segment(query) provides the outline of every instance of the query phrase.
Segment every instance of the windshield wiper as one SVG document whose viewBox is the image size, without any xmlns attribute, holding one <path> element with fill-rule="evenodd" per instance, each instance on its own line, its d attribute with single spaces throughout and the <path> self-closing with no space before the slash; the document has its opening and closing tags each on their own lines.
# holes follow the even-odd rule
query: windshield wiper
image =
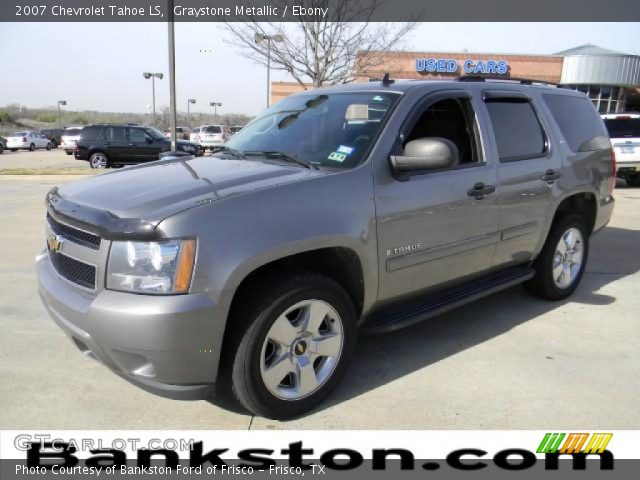
<svg viewBox="0 0 640 480">
<path fill-rule="evenodd" d="M 236 158 L 242 159 L 246 159 L 245 155 L 241 152 L 237 150 L 230 147 L 224 146 L 214 152 L 215 153 L 226 153 Z"/>
<path fill-rule="evenodd" d="M 291 163 L 295 163 L 309 169 L 319 169 L 317 166 L 309 162 L 295 157 L 286 153 L 278 151 L 245 151 L 244 155 L 262 156 L 269 157 L 277 157 L 287 162 Z"/>
</svg>

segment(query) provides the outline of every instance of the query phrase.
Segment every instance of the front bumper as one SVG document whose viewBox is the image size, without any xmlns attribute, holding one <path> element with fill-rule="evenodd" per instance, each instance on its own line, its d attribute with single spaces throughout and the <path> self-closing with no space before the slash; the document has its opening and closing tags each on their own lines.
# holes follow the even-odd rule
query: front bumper
<svg viewBox="0 0 640 480">
<path fill-rule="evenodd" d="M 615 200 L 613 196 L 607 196 L 599 201 L 596 218 L 594 226 L 593 233 L 596 233 L 604 228 L 609 222 L 612 216 L 615 205 Z"/>
<path fill-rule="evenodd" d="M 203 399 L 211 395 L 217 372 L 225 320 L 220 314 L 220 310 L 208 296 L 201 294 L 162 296 L 141 295 L 105 290 L 94 293 L 82 291 L 58 275 L 49 261 L 48 253 L 44 251 L 37 259 L 36 265 L 40 296 L 50 316 L 84 354 L 99 361 L 130 382 L 143 389 L 162 396 L 177 399 Z"/>
</svg>

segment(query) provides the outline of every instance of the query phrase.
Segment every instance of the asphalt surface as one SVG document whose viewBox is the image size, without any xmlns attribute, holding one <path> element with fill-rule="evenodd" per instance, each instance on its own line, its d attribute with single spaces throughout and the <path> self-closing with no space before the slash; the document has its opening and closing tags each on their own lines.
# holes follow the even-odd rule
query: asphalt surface
<svg viewBox="0 0 640 480">
<path fill-rule="evenodd" d="M 66 155 L 62 148 L 48 150 L 40 149 L 33 152 L 21 150 L 14 152 L 6 150 L 0 156 L 0 169 L 31 168 L 83 168 L 89 170 L 90 168 L 87 162 L 76 160 L 73 155 Z"/>
<path fill-rule="evenodd" d="M 92 360 L 85 359 L 45 313 L 37 294 L 33 259 L 43 246 L 43 198 L 49 187 L 68 179 L 61 177 L 0 177 L 0 305 L 0 428 L 99 429 L 259 429 L 288 428 L 322 429 L 337 428 L 395 429 L 597 429 L 640 428 L 640 326 L 638 314 L 640 303 L 640 190 L 619 186 L 616 192 L 617 204 L 612 224 L 593 238 L 587 273 L 574 296 L 566 302 L 551 303 L 532 298 L 518 286 L 416 326 L 386 335 L 360 338 L 354 362 L 338 390 L 318 410 L 293 422 L 276 422 L 234 411 L 224 399 L 214 404 L 206 401 L 184 402 L 159 398 L 132 386 Z M 28 162 L 28 152 L 0 156 L 0 166 L 11 156 Z M 37 156 L 51 155 L 51 161 L 67 160 L 60 152 L 43 152 Z"/>
</svg>

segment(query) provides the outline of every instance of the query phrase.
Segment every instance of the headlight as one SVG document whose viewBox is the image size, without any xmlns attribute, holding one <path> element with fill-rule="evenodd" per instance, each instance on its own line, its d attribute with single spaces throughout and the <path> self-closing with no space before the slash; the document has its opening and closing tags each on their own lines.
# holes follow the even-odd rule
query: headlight
<svg viewBox="0 0 640 480">
<path fill-rule="evenodd" d="M 114 241 L 111 246 L 107 270 L 106 289 L 151 294 L 179 294 L 188 292 L 195 261 L 196 241 L 190 238 L 189 240 L 161 240 L 156 242 Z"/>
</svg>

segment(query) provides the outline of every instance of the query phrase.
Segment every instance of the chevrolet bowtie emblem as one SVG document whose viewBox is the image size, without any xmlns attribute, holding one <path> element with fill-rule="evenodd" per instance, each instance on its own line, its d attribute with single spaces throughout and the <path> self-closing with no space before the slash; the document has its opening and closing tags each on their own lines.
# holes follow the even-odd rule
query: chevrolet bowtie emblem
<svg viewBox="0 0 640 480">
<path fill-rule="evenodd" d="M 60 249 L 64 241 L 64 238 L 53 233 L 49 233 L 47 236 L 47 243 L 50 251 L 54 253 L 57 253 Z"/>
</svg>

